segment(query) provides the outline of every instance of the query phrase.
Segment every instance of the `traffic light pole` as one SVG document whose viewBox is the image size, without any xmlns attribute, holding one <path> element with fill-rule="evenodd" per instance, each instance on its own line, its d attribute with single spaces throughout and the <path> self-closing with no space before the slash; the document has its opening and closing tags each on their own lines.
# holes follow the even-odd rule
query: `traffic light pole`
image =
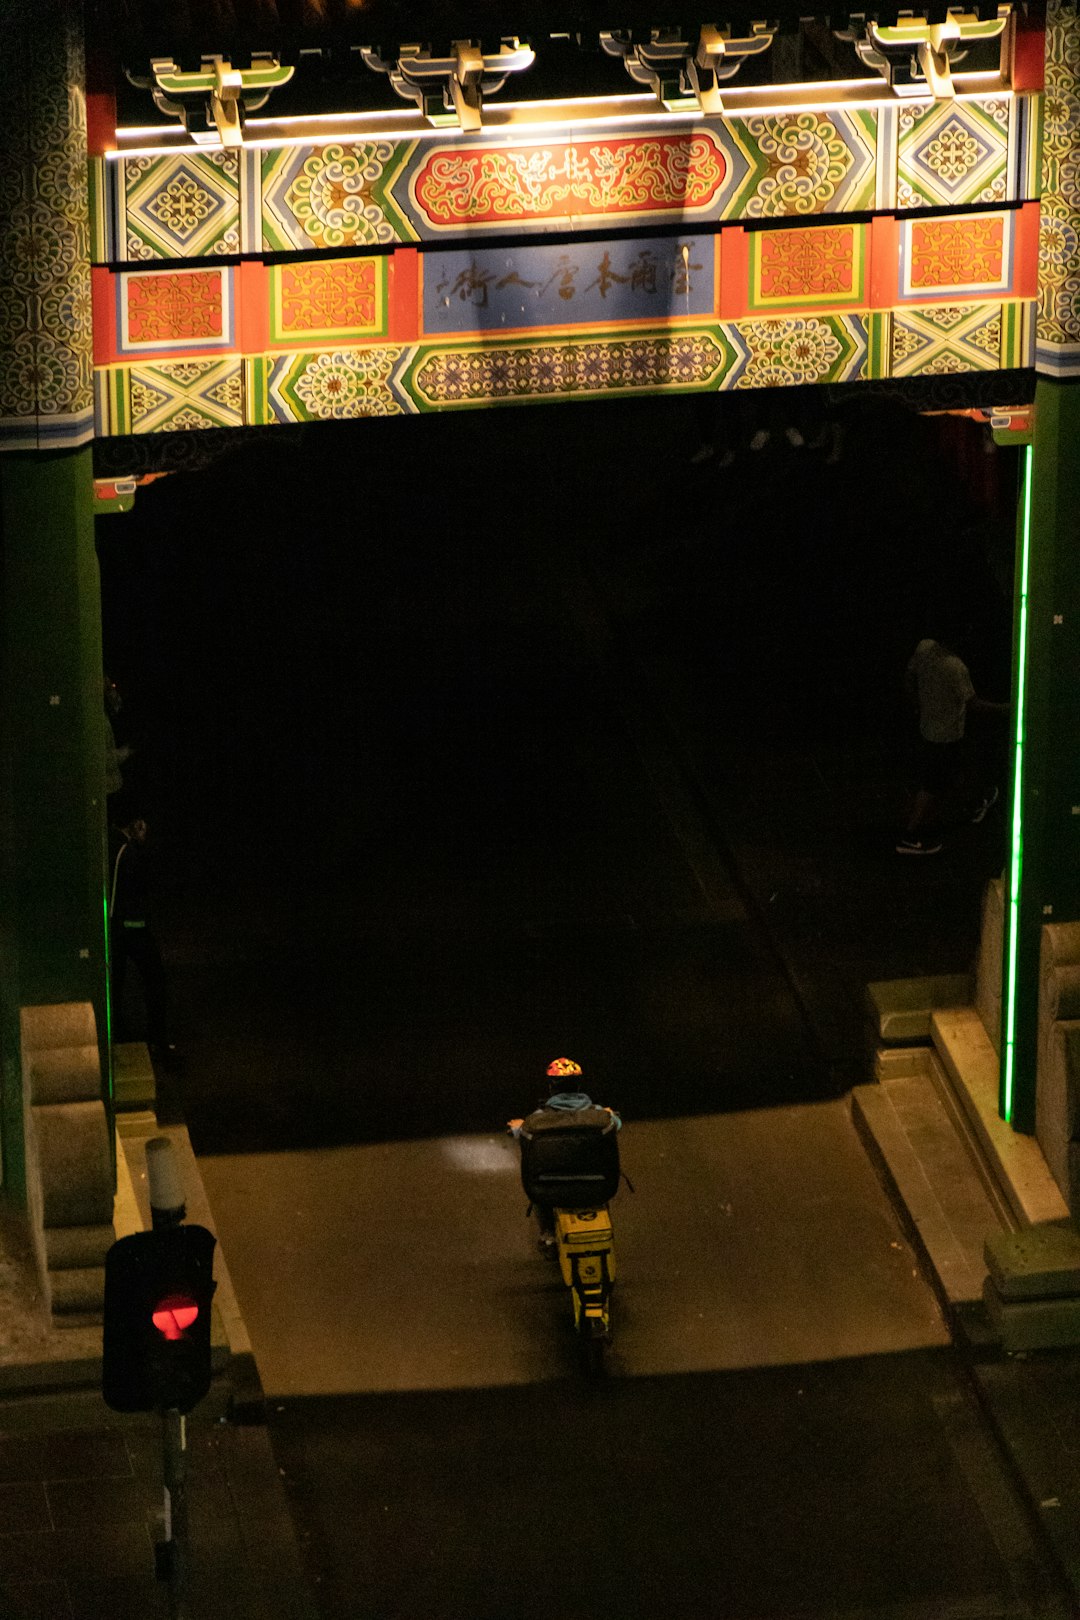
<svg viewBox="0 0 1080 1620">
<path fill-rule="evenodd" d="M 188 1601 L 190 1562 L 187 1493 L 187 1450 L 186 1419 L 176 1408 L 162 1411 L 164 1502 L 164 1540 L 158 1544 L 158 1574 L 168 1585 L 171 1620 L 190 1620 Z"/>
<path fill-rule="evenodd" d="M 162 1408 L 164 1540 L 157 1547 L 158 1575 L 168 1584 L 170 1620 L 191 1620 L 188 1605 L 190 1562 L 187 1491 L 187 1445 L 186 1418 L 176 1407 Z M 168 1138 L 158 1137 L 147 1143 L 146 1158 L 153 1230 L 167 1229 L 181 1224 L 187 1212 L 176 1161 Z"/>
</svg>

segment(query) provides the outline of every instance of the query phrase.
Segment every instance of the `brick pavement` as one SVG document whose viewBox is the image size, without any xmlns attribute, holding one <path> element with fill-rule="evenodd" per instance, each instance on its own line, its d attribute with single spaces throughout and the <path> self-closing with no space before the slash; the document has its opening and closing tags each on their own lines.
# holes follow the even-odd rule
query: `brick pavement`
<svg viewBox="0 0 1080 1620">
<path fill-rule="evenodd" d="M 169 1615 L 167 1593 L 155 1576 L 154 1543 L 161 1535 L 161 1448 L 159 1423 L 155 1416 L 122 1418 L 108 1412 L 94 1392 L 55 1397 L 30 1397 L 0 1403 L 0 1612 L 6 1620 L 151 1620 Z M 306 1589 L 295 1538 L 266 1426 L 216 1421 L 210 1416 L 192 1421 L 189 1433 L 189 1508 L 193 1557 L 191 1612 L 201 1620 L 315 1620 L 316 1611 Z"/>
</svg>

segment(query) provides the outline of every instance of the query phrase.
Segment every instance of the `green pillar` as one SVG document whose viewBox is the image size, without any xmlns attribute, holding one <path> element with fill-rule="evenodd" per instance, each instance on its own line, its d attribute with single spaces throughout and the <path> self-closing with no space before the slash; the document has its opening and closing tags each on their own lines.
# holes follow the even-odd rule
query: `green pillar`
<svg viewBox="0 0 1080 1620">
<path fill-rule="evenodd" d="M 49 1001 L 90 1000 L 95 1008 L 106 1077 L 108 1070 L 105 943 L 102 912 L 104 869 L 104 766 L 100 602 L 93 530 L 92 432 L 93 406 L 88 191 L 82 10 L 76 0 L 10 0 L 5 6 L 0 71 L 0 498 L 0 1125 L 6 1193 L 19 1200 L 25 1194 L 19 1007 Z"/>
<path fill-rule="evenodd" d="M 1080 383 L 1038 381 L 1034 435 L 1022 485 L 1018 526 L 1013 699 L 1013 772 L 1007 818 L 1010 840 L 1007 862 L 1001 1112 L 1020 1131 L 1034 1131 L 1041 929 L 1044 922 L 1080 921 Z"/>
</svg>

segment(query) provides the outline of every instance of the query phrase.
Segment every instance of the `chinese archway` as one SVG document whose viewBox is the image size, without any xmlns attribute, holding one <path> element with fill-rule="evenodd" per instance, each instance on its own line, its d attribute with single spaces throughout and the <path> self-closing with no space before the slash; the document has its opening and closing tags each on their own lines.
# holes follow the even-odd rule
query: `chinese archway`
<svg viewBox="0 0 1080 1620">
<path fill-rule="evenodd" d="M 100 642 L 92 514 L 121 506 L 140 477 L 183 464 L 194 443 L 219 431 L 560 400 L 817 385 L 895 390 L 917 407 L 977 410 L 1001 433 L 1028 444 L 1019 523 L 1014 763 L 1002 1054 L 1002 1112 L 1021 1130 L 1033 1129 L 1035 1012 L 1042 922 L 1080 919 L 1080 748 L 1070 724 L 1080 697 L 1080 565 L 1071 514 L 1080 508 L 1074 378 L 1080 376 L 1080 25 L 1075 8 L 1002 4 L 724 17 L 685 26 L 637 0 L 613 14 L 492 14 L 494 0 L 400 17 L 392 0 L 170 8 L 127 0 L 83 9 L 72 0 L 22 0 L 8 8 L 0 96 L 0 489 L 3 499 L 4 952 L 0 986 L 5 1172 L 18 1185 L 22 1102 L 15 1100 L 20 1005 L 90 1000 L 106 1041 L 105 947 L 101 913 Z M 604 72 L 528 99 L 530 72 L 587 46 Z M 306 73 L 337 66 L 339 96 L 303 98 Z"/>
</svg>

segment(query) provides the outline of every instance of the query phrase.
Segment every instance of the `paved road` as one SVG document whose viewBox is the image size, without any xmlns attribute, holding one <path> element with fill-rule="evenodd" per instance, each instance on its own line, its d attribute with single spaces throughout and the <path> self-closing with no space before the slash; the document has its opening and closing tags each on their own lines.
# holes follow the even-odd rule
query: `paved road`
<svg viewBox="0 0 1080 1620">
<path fill-rule="evenodd" d="M 1023 1520 L 976 1418 L 932 1300 L 860 1149 L 775 952 L 639 715 L 622 710 L 588 626 L 543 558 L 545 529 L 600 517 L 611 496 L 596 468 L 558 486 L 519 479 L 485 506 L 475 471 L 500 465 L 488 426 L 444 424 L 445 475 L 414 456 L 425 424 L 370 424 L 385 491 L 335 459 L 345 441 L 330 435 L 272 459 L 260 452 L 215 474 L 200 498 L 246 516 L 228 538 L 196 518 L 182 484 L 154 486 L 120 552 L 104 558 L 113 674 L 128 682 L 141 749 L 131 785 L 145 788 L 163 848 L 162 910 L 187 1068 L 177 1085 L 273 1405 L 272 1433 L 328 1620 L 730 1616 L 737 1620 L 971 1620 L 1054 1615 Z M 625 1153 L 639 1192 L 619 1200 L 619 1333 L 608 1386 L 586 1392 L 573 1370 L 558 1287 L 532 1251 L 502 1120 L 530 1104 L 544 1061 L 559 1051 L 585 1062 L 596 1092 L 626 1112 Z M 546 420 L 569 467 L 585 413 Z"/>
<path fill-rule="evenodd" d="M 1043 1588 L 1028 1601 L 1022 1589 L 1033 1573 L 1025 1533 L 974 1416 L 957 1387 L 947 1351 L 796 1367 L 615 1382 L 596 1396 L 576 1381 L 502 1389 L 290 1401 L 275 1418 L 274 1437 L 327 1620 L 413 1620 L 414 1616 L 586 1620 L 611 1612 L 641 1620 L 722 1616 L 738 1620 L 993 1620 L 1061 1614 Z"/>
<path fill-rule="evenodd" d="M 500 1135 L 459 1135 L 304 1152 L 204 1157 L 202 1170 L 268 1392 L 275 1397 L 491 1387 L 556 1380 L 574 1368 L 567 1304 L 556 1271 L 536 1255 L 518 1178 L 515 1146 Z M 619 1378 L 699 1374 L 769 1364 L 798 1364 L 940 1346 L 948 1336 L 851 1127 L 844 1101 L 776 1109 L 629 1123 L 622 1132 L 622 1157 L 637 1189 L 617 1199 L 618 1329 L 610 1367 Z"/>
</svg>

